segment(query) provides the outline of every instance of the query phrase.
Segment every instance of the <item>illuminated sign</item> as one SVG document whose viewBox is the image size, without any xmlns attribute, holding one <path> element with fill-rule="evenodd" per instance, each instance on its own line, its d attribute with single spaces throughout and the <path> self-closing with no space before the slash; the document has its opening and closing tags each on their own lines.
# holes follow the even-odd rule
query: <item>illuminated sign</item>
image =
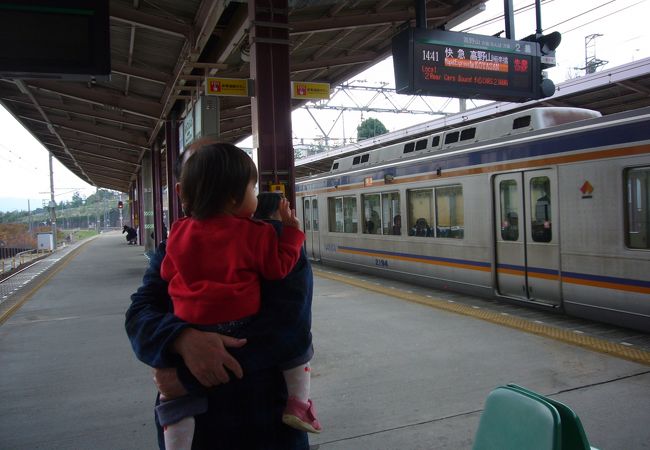
<svg viewBox="0 0 650 450">
<path fill-rule="evenodd" d="M 301 82 L 291 82 L 291 97 L 294 99 L 330 99 L 330 87 L 329 83 Z"/>
<path fill-rule="evenodd" d="M 393 57 L 397 93 L 413 95 L 425 95 L 479 99 L 514 101 L 525 101 L 552 95 L 554 88 L 549 92 L 542 84 L 539 42 L 521 41 L 465 33 L 409 28 L 393 38 Z"/>
<path fill-rule="evenodd" d="M 269 191 L 273 193 L 277 193 L 286 194 L 285 188 L 284 184 L 280 183 L 275 184 L 271 182 L 269 184 Z"/>
<path fill-rule="evenodd" d="M 229 96 L 239 96 L 248 97 L 252 95 L 252 80 L 248 79 L 216 78 L 218 77 L 206 77 L 205 87 L 206 85 L 206 95 Z"/>
</svg>

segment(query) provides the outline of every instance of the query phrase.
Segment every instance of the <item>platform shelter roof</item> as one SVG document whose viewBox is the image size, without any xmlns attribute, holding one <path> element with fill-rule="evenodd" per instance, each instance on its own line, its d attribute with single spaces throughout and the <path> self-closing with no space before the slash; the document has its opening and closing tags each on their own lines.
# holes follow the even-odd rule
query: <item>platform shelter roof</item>
<svg viewBox="0 0 650 450">
<path fill-rule="evenodd" d="M 44 79 L 0 79 L 0 101 L 59 161 L 82 179 L 95 186 L 125 192 L 133 186 L 145 156 L 158 141 L 164 150 L 164 125 L 172 110 L 180 111 L 181 119 L 187 105 L 203 91 L 205 75 L 229 78 L 250 78 L 248 2 L 207 0 L 109 0 L 110 20 L 111 72 L 110 80 L 72 81 Z M 292 81 L 326 82 L 335 85 L 342 83 L 390 55 L 392 37 L 404 28 L 416 24 L 415 0 L 353 1 L 323 1 L 289 0 L 290 76 Z M 618 95 L 603 91 L 575 97 L 575 103 L 591 103 L 605 112 L 633 104 L 650 103 L 647 73 L 614 87 Z M 251 135 L 251 115 L 250 98 L 222 97 L 220 103 L 220 133 L 225 142 L 237 142 Z M 426 5 L 427 27 L 438 28 L 481 5 L 482 0 L 427 0 Z M 297 165 L 297 177 L 306 174 Z M 293 107 L 300 107 L 301 101 L 294 101 Z M 325 162 L 315 166 L 330 168 Z"/>
</svg>

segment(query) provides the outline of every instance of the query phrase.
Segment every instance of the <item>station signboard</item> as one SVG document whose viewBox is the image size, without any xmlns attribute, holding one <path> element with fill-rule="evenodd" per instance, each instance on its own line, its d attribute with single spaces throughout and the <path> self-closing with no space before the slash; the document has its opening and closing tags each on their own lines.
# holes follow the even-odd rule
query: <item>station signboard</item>
<svg viewBox="0 0 650 450">
<path fill-rule="evenodd" d="M 548 84 L 542 82 L 539 43 L 465 33 L 413 28 L 408 28 L 393 38 L 392 47 L 397 94 L 422 95 L 522 102 L 552 95 L 553 89 L 549 92 Z"/>
<path fill-rule="evenodd" d="M 228 96 L 248 97 L 252 96 L 252 80 L 248 79 L 220 78 L 218 77 L 206 77 L 205 84 L 206 90 L 205 95 Z"/>
<path fill-rule="evenodd" d="M 294 99 L 304 99 L 313 100 L 330 99 L 330 83 L 308 82 L 299 82 L 295 81 L 291 83 L 291 97 Z"/>
</svg>

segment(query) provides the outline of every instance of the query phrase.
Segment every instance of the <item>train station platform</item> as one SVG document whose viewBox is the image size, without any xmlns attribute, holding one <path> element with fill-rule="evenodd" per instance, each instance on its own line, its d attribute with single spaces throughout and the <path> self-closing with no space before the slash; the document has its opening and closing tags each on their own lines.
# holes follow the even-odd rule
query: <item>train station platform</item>
<svg viewBox="0 0 650 450">
<path fill-rule="evenodd" d="M 316 354 L 313 360 L 312 395 L 325 431 L 310 438 L 311 447 L 324 450 L 355 449 L 471 449 L 486 397 L 494 387 L 514 382 L 569 405 L 580 416 L 591 445 L 603 450 L 632 450 L 650 448 L 650 337 L 646 334 L 501 304 L 315 265 L 315 293 L 313 307 L 313 331 Z M 40 261 L 13 278 L 11 289 L 0 290 L 0 449 L 112 449 L 155 449 L 156 443 L 152 409 L 155 393 L 149 369 L 135 359 L 124 331 L 124 313 L 147 265 L 142 247 L 127 245 L 122 234 L 111 232 L 71 246 Z"/>
</svg>

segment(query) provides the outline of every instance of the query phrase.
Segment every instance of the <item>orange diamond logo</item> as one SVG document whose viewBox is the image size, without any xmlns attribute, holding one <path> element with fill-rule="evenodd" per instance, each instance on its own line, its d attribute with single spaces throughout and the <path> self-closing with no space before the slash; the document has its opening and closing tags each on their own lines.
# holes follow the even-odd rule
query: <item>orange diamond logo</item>
<svg viewBox="0 0 650 450">
<path fill-rule="evenodd" d="M 583 195 L 591 195 L 594 189 L 592 185 L 588 182 L 590 181 L 585 181 L 580 190 L 581 191 Z"/>
</svg>

